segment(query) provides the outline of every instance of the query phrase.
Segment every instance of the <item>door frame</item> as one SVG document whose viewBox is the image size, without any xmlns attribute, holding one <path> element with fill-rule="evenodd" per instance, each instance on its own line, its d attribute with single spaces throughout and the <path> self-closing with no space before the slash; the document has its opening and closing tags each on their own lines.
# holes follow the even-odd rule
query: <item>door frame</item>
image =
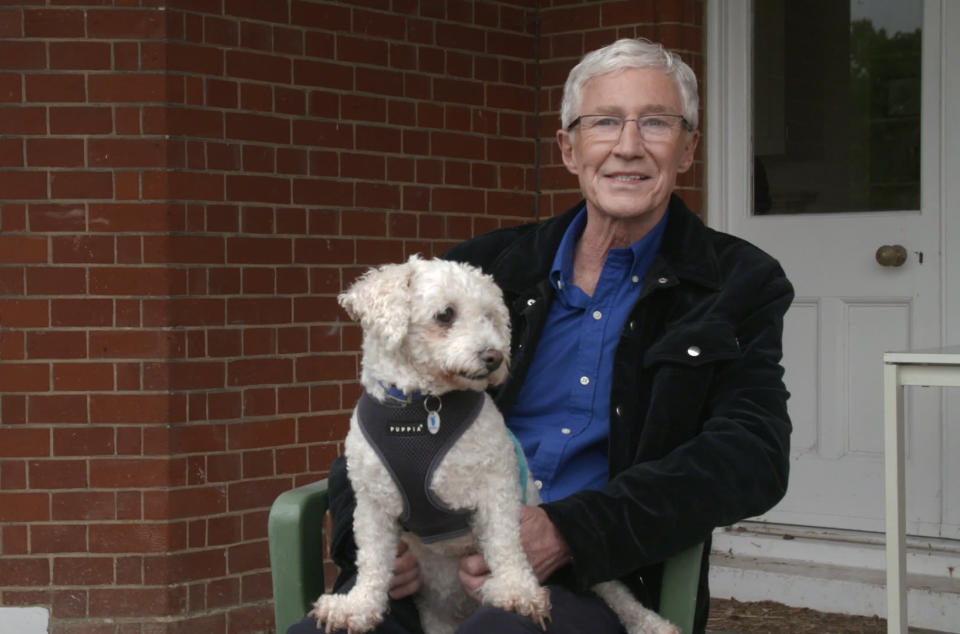
<svg viewBox="0 0 960 634">
<path fill-rule="evenodd" d="M 752 207 L 751 112 L 751 80 L 752 30 L 750 21 L 752 6 L 751 0 L 708 0 L 706 8 L 705 109 L 707 133 L 704 137 L 706 161 L 706 219 L 709 226 L 720 231 L 727 231 L 729 227 L 728 209 L 748 209 Z"/>
<path fill-rule="evenodd" d="M 730 214 L 752 209 L 752 88 L 751 84 L 752 52 L 752 0 L 706 0 L 705 106 L 706 132 L 704 139 L 706 166 L 705 220 L 710 227 L 723 231 L 730 231 Z M 960 2 L 925 0 L 924 12 L 933 11 L 940 17 L 938 35 L 941 52 L 937 65 L 940 85 L 935 118 L 939 126 L 939 147 L 931 149 L 939 165 L 938 186 L 922 188 L 922 196 L 934 196 L 932 203 L 940 208 L 940 325 L 937 339 L 944 345 L 960 345 L 960 177 L 960 75 L 960 20 Z M 952 481 L 960 483 L 960 464 L 954 464 L 950 457 L 960 455 L 960 397 L 955 390 L 942 390 L 943 437 L 941 444 L 941 522 L 955 526 L 960 525 L 960 484 L 951 486 Z M 924 141 L 931 138 L 924 132 Z"/>
<path fill-rule="evenodd" d="M 957 176 L 960 172 L 960 73 L 956 72 L 960 65 L 960 2 L 941 2 L 941 45 L 943 53 L 941 68 L 942 96 L 941 123 L 941 185 L 942 239 L 941 276 L 943 289 L 943 343 L 948 344 L 960 344 L 960 180 Z M 960 498 L 955 483 L 960 482 L 960 464 L 947 458 L 960 455 L 960 395 L 957 390 L 945 390 L 944 416 L 947 422 L 943 446 L 944 484 L 948 489 L 944 491 L 944 521 L 960 525 L 960 503 L 951 508 L 946 506 L 952 494 L 954 499 Z"/>
</svg>

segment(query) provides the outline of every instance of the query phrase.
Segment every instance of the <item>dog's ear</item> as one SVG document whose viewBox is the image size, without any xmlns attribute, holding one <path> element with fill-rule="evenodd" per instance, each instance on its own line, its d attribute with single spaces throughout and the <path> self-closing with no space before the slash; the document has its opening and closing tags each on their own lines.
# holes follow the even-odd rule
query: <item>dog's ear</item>
<svg viewBox="0 0 960 634">
<path fill-rule="evenodd" d="M 358 320 L 365 331 L 383 341 L 388 350 L 394 350 L 399 346 L 407 332 L 410 316 L 409 289 L 412 267 L 410 263 L 385 265 L 368 271 L 344 292 L 338 296 L 339 303 L 345 309 L 352 319 Z"/>
</svg>

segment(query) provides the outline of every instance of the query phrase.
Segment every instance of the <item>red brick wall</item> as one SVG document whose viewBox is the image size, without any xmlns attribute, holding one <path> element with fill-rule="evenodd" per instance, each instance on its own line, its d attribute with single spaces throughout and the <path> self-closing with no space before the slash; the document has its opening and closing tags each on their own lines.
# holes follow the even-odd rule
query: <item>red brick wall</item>
<svg viewBox="0 0 960 634">
<path fill-rule="evenodd" d="M 0 0 L 0 606 L 49 606 L 54 632 L 267 632 L 273 627 L 265 516 L 276 493 L 322 476 L 338 451 L 356 391 L 359 331 L 345 324 L 334 297 L 364 267 L 419 252 L 433 254 L 476 232 L 536 218 L 571 201 L 576 181 L 559 169 L 552 141 L 563 75 L 584 51 L 620 35 L 651 35 L 692 54 L 700 72 L 701 2 L 538 2 L 534 0 L 331 0 Z M 699 166 L 683 185 L 693 197 L 700 192 Z"/>
</svg>

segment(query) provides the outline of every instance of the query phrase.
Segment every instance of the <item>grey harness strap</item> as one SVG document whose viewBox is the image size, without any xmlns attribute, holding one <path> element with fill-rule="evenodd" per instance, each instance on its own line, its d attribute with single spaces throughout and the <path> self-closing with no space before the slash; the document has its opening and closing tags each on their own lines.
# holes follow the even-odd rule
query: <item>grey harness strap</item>
<svg viewBox="0 0 960 634">
<path fill-rule="evenodd" d="M 437 466 L 452 446 L 477 417 L 483 405 L 485 393 L 472 391 L 455 391 L 439 396 L 429 396 L 406 403 L 379 402 L 364 391 L 358 403 L 357 414 L 360 430 L 377 453 L 395 481 L 404 498 L 404 512 L 399 519 L 405 529 L 415 534 L 425 543 L 442 540 L 468 531 L 471 512 L 451 509 L 429 490 L 429 483 Z M 439 427 L 434 434 L 427 428 L 428 409 L 440 415 Z"/>
</svg>

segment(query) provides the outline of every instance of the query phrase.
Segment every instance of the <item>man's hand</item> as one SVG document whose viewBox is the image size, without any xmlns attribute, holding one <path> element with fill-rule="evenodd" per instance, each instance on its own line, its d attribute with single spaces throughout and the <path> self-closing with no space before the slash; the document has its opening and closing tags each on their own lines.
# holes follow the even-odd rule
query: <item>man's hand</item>
<svg viewBox="0 0 960 634">
<path fill-rule="evenodd" d="M 541 507 L 524 506 L 521 515 L 521 536 L 524 550 L 538 580 L 542 582 L 557 570 L 571 561 L 570 549 L 564 538 L 556 528 L 545 511 Z"/>
<path fill-rule="evenodd" d="M 393 599 L 401 599 L 414 594 L 420 590 L 422 584 L 418 562 L 409 548 L 409 546 L 402 538 L 399 543 L 389 595 Z"/>
<path fill-rule="evenodd" d="M 489 576 L 490 572 L 482 555 L 478 554 L 472 554 L 461 558 L 458 572 L 458 576 L 462 585 L 467 591 L 476 601 L 481 602 L 481 598 L 479 592 L 480 588 Z"/>
<path fill-rule="evenodd" d="M 542 582 L 555 571 L 570 561 L 570 548 L 552 523 L 545 511 L 539 507 L 523 506 L 521 512 L 520 529 L 523 548 L 538 580 Z M 479 590 L 491 573 L 481 553 L 462 557 L 458 575 L 463 586 L 475 599 L 479 600 Z"/>
</svg>

